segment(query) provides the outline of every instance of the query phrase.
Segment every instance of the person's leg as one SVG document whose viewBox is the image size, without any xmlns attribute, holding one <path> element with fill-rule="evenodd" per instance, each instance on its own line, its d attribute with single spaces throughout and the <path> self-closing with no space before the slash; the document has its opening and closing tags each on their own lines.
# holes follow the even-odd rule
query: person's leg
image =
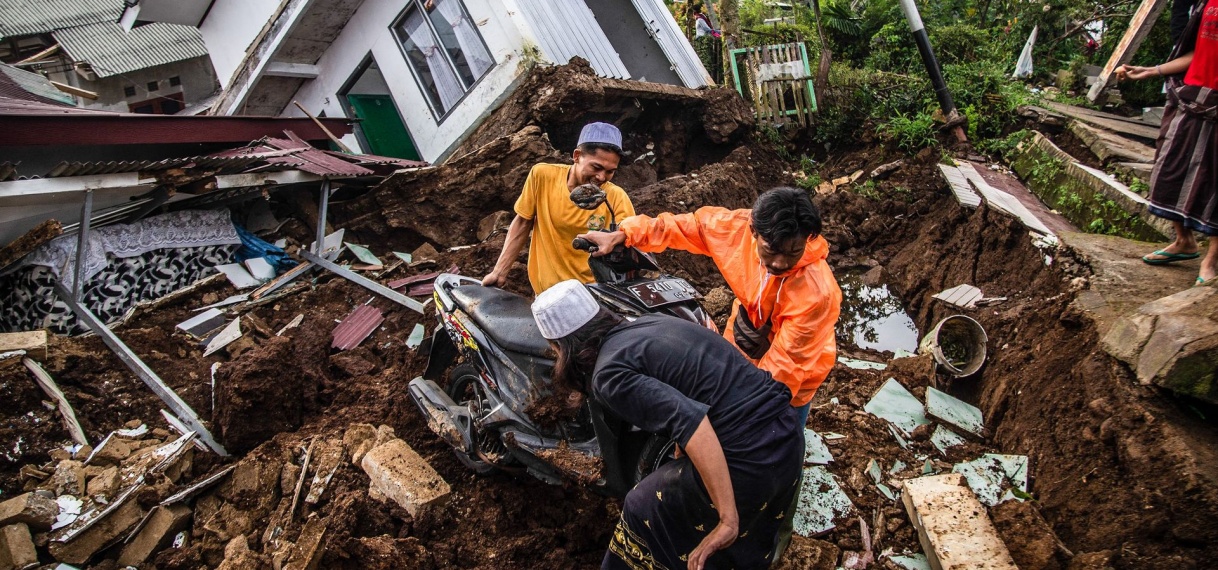
<svg viewBox="0 0 1218 570">
<path fill-rule="evenodd" d="M 799 426 L 802 427 L 806 426 L 810 411 L 811 402 L 809 402 L 801 407 L 797 408 L 800 414 Z"/>
<path fill-rule="evenodd" d="M 1218 274 L 1218 244 L 1214 243 L 1216 236 L 1209 236 L 1209 243 L 1199 271 L 1199 277 L 1205 282 L 1215 278 Z"/>
<path fill-rule="evenodd" d="M 1160 250 L 1165 253 L 1177 255 L 1188 255 L 1192 256 L 1198 252 L 1199 246 L 1191 230 L 1186 227 L 1182 221 L 1172 221 L 1175 237 L 1172 243 Z M 1143 260 L 1152 264 L 1161 264 L 1172 260 L 1170 255 L 1166 256 L 1155 253 L 1151 253 L 1143 257 Z"/>
</svg>

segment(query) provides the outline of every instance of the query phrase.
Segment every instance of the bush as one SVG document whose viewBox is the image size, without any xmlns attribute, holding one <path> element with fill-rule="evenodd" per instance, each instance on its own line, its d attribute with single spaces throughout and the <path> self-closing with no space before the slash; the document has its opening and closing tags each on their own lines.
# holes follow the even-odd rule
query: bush
<svg viewBox="0 0 1218 570">
<path fill-rule="evenodd" d="M 900 148 L 912 154 L 917 152 L 924 148 L 937 146 L 935 121 L 930 114 L 920 113 L 912 116 L 901 114 L 893 117 L 879 127 L 881 133 L 892 138 Z"/>
</svg>

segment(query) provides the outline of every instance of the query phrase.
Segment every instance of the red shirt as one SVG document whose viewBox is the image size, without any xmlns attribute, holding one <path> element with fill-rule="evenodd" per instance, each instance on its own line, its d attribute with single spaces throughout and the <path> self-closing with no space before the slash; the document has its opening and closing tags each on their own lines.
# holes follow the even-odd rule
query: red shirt
<svg viewBox="0 0 1218 570">
<path fill-rule="evenodd" d="M 1184 84 L 1218 89 L 1218 0 L 1208 0 L 1205 6 L 1192 60 L 1184 79 Z"/>
</svg>

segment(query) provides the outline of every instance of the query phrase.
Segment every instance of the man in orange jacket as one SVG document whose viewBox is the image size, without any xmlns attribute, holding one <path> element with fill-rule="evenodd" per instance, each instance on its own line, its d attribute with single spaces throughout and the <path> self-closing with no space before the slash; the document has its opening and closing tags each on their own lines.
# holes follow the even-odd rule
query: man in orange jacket
<svg viewBox="0 0 1218 570">
<path fill-rule="evenodd" d="M 610 252 L 618 243 L 652 253 L 672 248 L 711 257 L 737 298 L 724 335 L 758 366 L 791 389 L 793 406 L 800 409 L 805 424 L 811 399 L 836 362 L 834 328 L 840 312 L 841 292 L 827 263 L 828 243 L 821 235 L 821 216 L 804 191 L 780 186 L 760 195 L 751 209 L 729 210 L 717 207 L 703 207 L 690 214 L 663 213 L 654 218 L 640 215 L 623 220 L 617 232 L 592 232 L 580 235 L 598 246 L 597 256 Z"/>
</svg>

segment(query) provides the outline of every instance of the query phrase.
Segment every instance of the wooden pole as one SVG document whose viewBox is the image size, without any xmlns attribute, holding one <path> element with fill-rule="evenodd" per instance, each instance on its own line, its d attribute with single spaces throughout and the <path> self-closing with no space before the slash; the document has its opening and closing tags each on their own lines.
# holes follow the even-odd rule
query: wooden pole
<svg viewBox="0 0 1218 570">
<path fill-rule="evenodd" d="M 1159 16 L 1168 4 L 1168 0 L 1144 0 L 1135 12 L 1125 33 L 1087 94 L 1088 101 L 1094 103 L 1107 86 L 1116 68 L 1129 62 L 1153 27 Z"/>
</svg>

